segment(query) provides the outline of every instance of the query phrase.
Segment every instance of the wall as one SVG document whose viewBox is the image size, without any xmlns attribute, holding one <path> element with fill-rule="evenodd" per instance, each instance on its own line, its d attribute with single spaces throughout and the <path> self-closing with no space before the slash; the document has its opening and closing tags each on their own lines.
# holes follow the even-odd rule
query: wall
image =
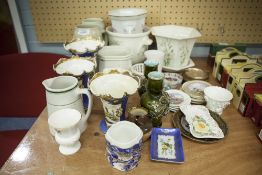
<svg viewBox="0 0 262 175">
<path fill-rule="evenodd" d="M 28 0 L 16 0 L 18 8 L 21 18 L 24 31 L 26 39 L 29 52 L 46 52 L 57 53 L 66 55 L 70 55 L 64 50 L 62 43 L 55 43 L 43 44 L 38 41 L 36 35 L 35 28 L 32 17 Z M 207 44 L 196 44 L 192 52 L 191 56 L 194 57 L 204 57 L 208 56 L 209 52 L 209 45 Z M 262 56 L 262 46 L 260 45 L 250 45 L 247 49 L 247 53 L 252 54 L 257 54 L 255 55 L 261 54 Z"/>
</svg>

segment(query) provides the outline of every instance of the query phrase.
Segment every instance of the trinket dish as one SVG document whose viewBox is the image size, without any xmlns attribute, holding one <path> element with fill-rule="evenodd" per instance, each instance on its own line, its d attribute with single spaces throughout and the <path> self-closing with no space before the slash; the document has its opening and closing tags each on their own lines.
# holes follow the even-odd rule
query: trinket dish
<svg viewBox="0 0 262 175">
<path fill-rule="evenodd" d="M 195 80 L 207 80 L 209 77 L 208 73 L 201 69 L 197 68 L 188 68 L 188 70 L 187 68 L 183 74 L 183 76 L 186 81 Z"/>
<path fill-rule="evenodd" d="M 151 144 L 150 151 L 151 159 L 157 161 L 169 162 L 174 163 L 183 163 L 184 161 L 184 153 L 183 149 L 182 140 L 179 128 L 153 128 L 151 138 Z"/>
<path fill-rule="evenodd" d="M 95 64 L 93 60 L 88 58 L 82 58 L 77 56 L 73 56 L 73 57 L 68 59 L 66 58 L 62 58 L 58 60 L 58 61 L 53 67 L 57 74 L 61 75 L 65 75 L 80 76 L 85 73 L 89 73 L 95 70 L 96 65 Z"/>
<path fill-rule="evenodd" d="M 197 105 L 185 105 L 180 107 L 180 110 L 184 113 L 186 121 L 190 124 L 189 125 L 190 132 L 194 137 L 199 138 L 218 138 L 220 139 L 224 137 L 223 131 L 222 130 L 217 123 L 211 116 L 208 110 L 205 106 Z"/>
<path fill-rule="evenodd" d="M 188 122 L 185 119 L 185 117 L 182 111 L 181 112 L 180 110 L 175 113 L 174 114 L 172 118 L 172 122 L 174 126 L 175 127 L 180 129 L 182 135 L 187 138 L 196 142 L 211 144 L 209 143 L 215 143 L 225 138 L 225 137 L 221 139 L 215 138 L 197 138 L 195 137 L 190 133 L 189 126 Z M 226 136 L 228 132 L 228 129 L 227 125 L 223 119 L 217 114 L 211 111 L 209 111 L 211 115 L 211 116 L 217 123 L 222 130 L 224 134 L 224 136 Z"/>
</svg>

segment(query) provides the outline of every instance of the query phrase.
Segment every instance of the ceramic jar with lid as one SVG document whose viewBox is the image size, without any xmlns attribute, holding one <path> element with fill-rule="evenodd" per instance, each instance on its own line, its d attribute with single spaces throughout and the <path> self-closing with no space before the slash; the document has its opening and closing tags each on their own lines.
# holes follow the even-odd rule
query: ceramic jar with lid
<svg viewBox="0 0 262 175">
<path fill-rule="evenodd" d="M 169 109 L 169 99 L 168 94 L 163 91 L 163 84 L 164 74 L 160 72 L 155 71 L 148 73 L 147 91 L 142 95 L 140 100 L 141 106 L 149 110 L 149 115 L 151 118 L 153 127 L 161 127 L 162 123 L 162 117 L 166 115 L 168 113 Z"/>
</svg>

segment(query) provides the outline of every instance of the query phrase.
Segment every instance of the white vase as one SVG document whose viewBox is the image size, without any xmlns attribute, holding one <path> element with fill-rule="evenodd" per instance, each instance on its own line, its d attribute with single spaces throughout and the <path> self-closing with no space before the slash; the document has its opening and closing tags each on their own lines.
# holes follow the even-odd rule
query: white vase
<svg viewBox="0 0 262 175">
<path fill-rule="evenodd" d="M 68 108 L 66 109 L 62 109 L 55 112 L 51 114 L 51 115 L 48 119 L 48 123 L 53 129 L 54 127 L 55 135 L 55 139 L 56 141 L 59 145 L 59 150 L 62 154 L 66 155 L 70 155 L 75 153 L 80 149 L 81 145 L 79 141 L 80 135 L 80 130 L 77 126 L 77 125 L 80 121 L 81 117 L 81 113 L 74 109 Z"/>
</svg>

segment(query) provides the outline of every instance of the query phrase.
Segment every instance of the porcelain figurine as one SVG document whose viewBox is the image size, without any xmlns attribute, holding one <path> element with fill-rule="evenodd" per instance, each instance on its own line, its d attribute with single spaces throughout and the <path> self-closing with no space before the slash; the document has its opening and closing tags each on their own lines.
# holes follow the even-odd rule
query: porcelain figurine
<svg viewBox="0 0 262 175">
<path fill-rule="evenodd" d="M 136 167 L 137 166 L 141 156 L 142 139 L 143 133 L 141 129 L 138 126 L 131 122 L 125 121 L 121 121 L 119 122 L 114 124 L 110 127 L 105 135 L 106 141 L 106 146 L 107 158 L 110 164 L 115 168 L 121 171 L 128 171 Z"/>
<path fill-rule="evenodd" d="M 103 107 L 105 114 L 105 120 L 106 126 L 101 122 L 100 125 L 101 130 L 105 133 L 106 131 L 111 125 L 120 121 L 121 117 L 124 118 L 125 108 L 126 110 L 127 97 L 135 93 L 140 85 L 140 79 L 131 75 L 132 74 L 125 70 L 113 69 L 115 70 L 105 70 L 104 72 L 100 72 L 96 73 L 90 81 L 89 87 L 92 93 L 96 96 L 100 97 Z"/>
<path fill-rule="evenodd" d="M 54 128 L 55 134 L 55 139 L 56 141 L 59 145 L 59 150 L 62 154 L 66 155 L 70 155 L 75 153 L 80 149 L 81 145 L 79 141 L 80 135 L 80 130 L 77 126 L 81 119 L 81 113 L 78 111 L 74 109 L 66 108 L 67 109 L 62 109 L 52 113 L 48 119 L 48 123 L 50 127 Z"/>
<path fill-rule="evenodd" d="M 169 111 L 169 104 L 170 102 L 169 97 L 167 93 L 163 91 L 163 84 L 164 74 L 156 71 L 155 71 L 148 73 L 148 77 L 147 90 L 141 97 L 140 102 L 142 107 L 146 108 L 149 112 L 149 116 L 151 116 L 152 120 L 153 127 L 161 127 L 162 123 L 162 117 L 166 115 Z"/>
</svg>

